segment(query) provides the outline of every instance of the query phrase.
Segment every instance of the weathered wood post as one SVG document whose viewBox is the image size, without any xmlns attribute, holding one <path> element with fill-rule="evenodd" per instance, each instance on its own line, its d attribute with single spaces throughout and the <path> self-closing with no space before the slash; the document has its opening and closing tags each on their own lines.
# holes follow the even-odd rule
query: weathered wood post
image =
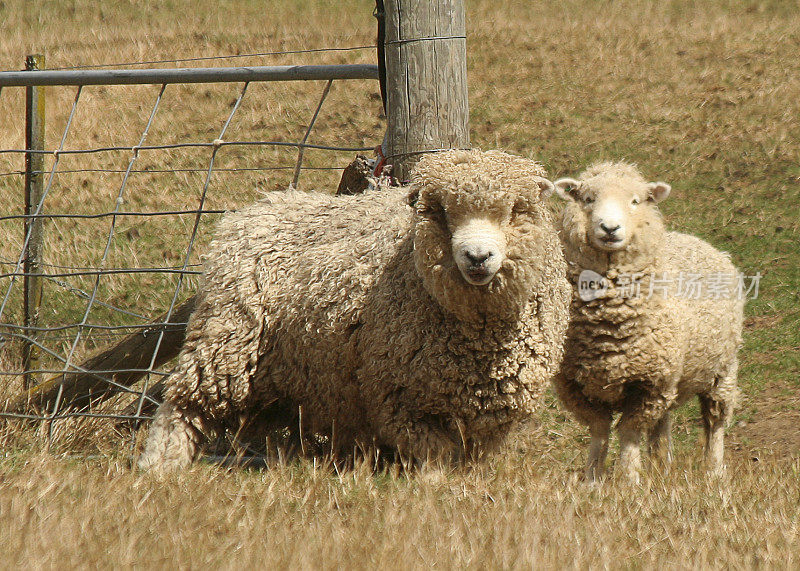
<svg viewBox="0 0 800 571">
<path fill-rule="evenodd" d="M 23 382 L 26 390 L 39 382 L 39 373 L 30 372 L 39 368 L 39 350 L 31 339 L 36 338 L 35 327 L 37 326 L 42 295 L 43 281 L 41 277 L 43 248 L 43 222 L 41 218 L 29 218 L 36 212 L 44 191 L 44 153 L 34 151 L 43 151 L 45 147 L 45 88 L 41 86 L 26 87 L 26 148 L 29 152 L 25 156 L 25 210 L 24 235 L 28 237 L 23 261 L 24 285 L 24 321 L 26 340 L 23 346 Z M 26 71 L 44 69 L 45 59 L 43 55 L 28 55 L 26 59 Z"/>
<path fill-rule="evenodd" d="M 469 112 L 466 65 L 466 33 L 465 14 L 462 0 L 384 0 L 386 19 L 385 51 L 387 94 L 387 134 L 384 151 L 388 163 L 393 164 L 393 175 L 400 181 L 405 180 L 415 161 L 426 151 L 454 148 L 469 148 Z"/>
</svg>

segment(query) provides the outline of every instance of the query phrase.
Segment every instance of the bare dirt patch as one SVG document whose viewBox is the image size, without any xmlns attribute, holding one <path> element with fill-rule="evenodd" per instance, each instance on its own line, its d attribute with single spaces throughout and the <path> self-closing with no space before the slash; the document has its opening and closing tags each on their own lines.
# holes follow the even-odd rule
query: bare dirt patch
<svg viewBox="0 0 800 571">
<path fill-rule="evenodd" d="M 784 459 L 800 457 L 800 394 L 790 394 L 785 386 L 771 383 L 760 394 L 748 398 L 742 405 L 753 411 L 752 417 L 745 421 L 740 421 L 731 427 L 729 439 L 731 453 L 748 455 L 755 461 L 768 457 Z"/>
<path fill-rule="evenodd" d="M 744 328 L 749 331 L 767 329 L 774 327 L 782 321 L 783 316 L 779 315 L 768 315 L 766 316 L 752 316 L 745 319 L 744 324 Z"/>
</svg>

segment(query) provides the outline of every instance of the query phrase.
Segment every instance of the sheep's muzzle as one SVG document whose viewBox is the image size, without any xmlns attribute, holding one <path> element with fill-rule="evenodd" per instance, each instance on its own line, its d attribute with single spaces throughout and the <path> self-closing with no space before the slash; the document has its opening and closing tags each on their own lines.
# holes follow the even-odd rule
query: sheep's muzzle
<svg viewBox="0 0 800 571">
<path fill-rule="evenodd" d="M 477 286 L 485 286 L 490 283 L 502 265 L 505 259 L 506 243 L 505 235 L 495 223 L 489 220 L 481 219 L 473 219 L 459 226 L 452 234 L 452 250 L 455 261 L 463 277 L 469 284 Z"/>
</svg>

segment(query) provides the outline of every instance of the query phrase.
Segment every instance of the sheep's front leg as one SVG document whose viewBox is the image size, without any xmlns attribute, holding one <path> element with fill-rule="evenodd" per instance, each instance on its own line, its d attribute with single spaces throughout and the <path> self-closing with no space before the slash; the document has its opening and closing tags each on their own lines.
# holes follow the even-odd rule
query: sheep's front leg
<svg viewBox="0 0 800 571">
<path fill-rule="evenodd" d="M 416 465 L 432 464 L 432 465 L 453 463 L 465 459 L 473 452 L 466 441 L 462 438 L 456 440 L 455 435 L 448 434 L 444 429 L 433 425 L 429 421 L 429 417 L 422 420 L 409 420 L 405 422 L 404 434 L 399 435 L 399 444 L 398 449 L 402 455 L 410 456 Z"/>
<path fill-rule="evenodd" d="M 591 438 L 585 471 L 585 479 L 589 482 L 594 482 L 603 475 L 608 449 L 611 424 L 611 417 L 609 414 L 607 418 L 599 419 L 590 426 L 590 432 Z"/>
<path fill-rule="evenodd" d="M 186 467 L 195 459 L 202 436 L 197 426 L 201 426 L 201 420 L 196 416 L 181 410 L 173 403 L 167 400 L 159 406 L 149 431 L 145 449 L 138 461 L 138 467 L 143 470 L 168 471 Z"/>
<path fill-rule="evenodd" d="M 671 433 L 671 429 L 672 425 L 670 412 L 668 410 L 662 417 L 650 430 L 648 442 L 649 446 L 649 454 L 652 460 L 659 462 L 664 466 L 668 466 L 672 463 L 673 455 L 673 447 Z"/>
<path fill-rule="evenodd" d="M 641 459 L 640 444 L 643 431 L 638 427 L 627 424 L 622 426 L 618 429 L 619 433 L 620 445 L 619 470 L 622 475 L 631 482 L 638 484 L 640 480 Z"/>
<path fill-rule="evenodd" d="M 442 462 L 447 463 L 457 461 L 465 457 L 469 451 L 469 447 L 458 426 L 451 426 L 453 421 L 443 416 L 414 410 L 414 404 L 402 388 L 379 396 L 383 405 L 369 422 L 378 434 L 378 442 L 396 448 L 405 464 L 417 465 Z"/>
<path fill-rule="evenodd" d="M 713 387 L 708 393 L 698 395 L 705 431 L 705 462 L 707 470 L 718 475 L 724 474 L 724 427 L 733 412 L 738 394 L 737 381 L 738 360 L 733 359 L 715 380 Z"/>
</svg>

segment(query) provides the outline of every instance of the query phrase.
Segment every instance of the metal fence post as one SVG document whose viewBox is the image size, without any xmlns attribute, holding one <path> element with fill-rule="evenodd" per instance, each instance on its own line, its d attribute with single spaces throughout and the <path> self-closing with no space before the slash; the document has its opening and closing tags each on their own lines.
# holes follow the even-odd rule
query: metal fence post
<svg viewBox="0 0 800 571">
<path fill-rule="evenodd" d="M 44 154 L 40 152 L 28 152 L 25 156 L 25 217 L 24 226 L 25 236 L 30 235 L 24 255 L 24 322 L 26 337 L 23 347 L 23 380 L 26 390 L 39 382 L 39 374 L 31 372 L 39 368 L 39 351 L 34 342 L 36 334 L 33 328 L 37 327 L 42 296 L 43 282 L 41 277 L 43 248 L 43 219 L 29 217 L 36 212 L 44 191 Z M 26 87 L 26 150 L 31 151 L 45 151 L 45 88 L 41 86 Z M 28 55 L 26 59 L 25 70 L 30 71 L 43 69 L 45 65 L 44 55 Z"/>
</svg>

